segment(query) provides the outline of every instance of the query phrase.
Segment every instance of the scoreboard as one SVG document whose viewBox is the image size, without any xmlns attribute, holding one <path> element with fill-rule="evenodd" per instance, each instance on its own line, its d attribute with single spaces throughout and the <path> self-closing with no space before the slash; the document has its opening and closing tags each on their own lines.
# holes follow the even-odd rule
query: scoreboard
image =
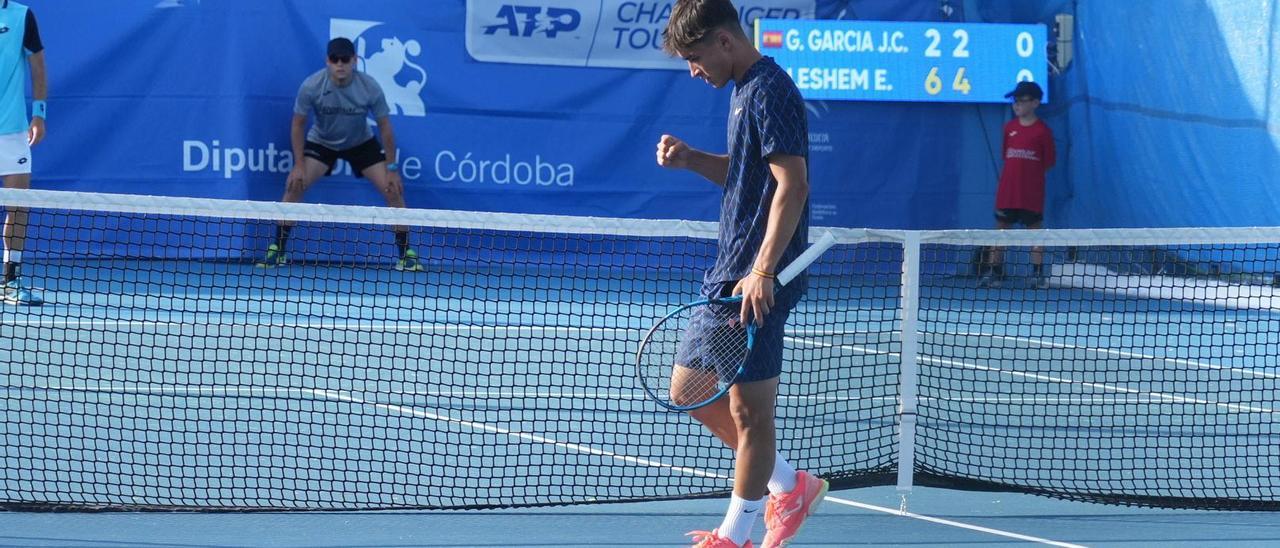
<svg viewBox="0 0 1280 548">
<path fill-rule="evenodd" d="M 831 100 L 963 102 L 988 103 L 1009 102 L 1004 96 L 1020 81 L 1036 81 L 1045 91 L 1044 103 L 1048 103 L 1046 29 L 1044 25 L 775 19 L 757 19 L 755 26 L 755 44 L 762 54 L 773 57 L 790 75 L 806 99 Z"/>
</svg>

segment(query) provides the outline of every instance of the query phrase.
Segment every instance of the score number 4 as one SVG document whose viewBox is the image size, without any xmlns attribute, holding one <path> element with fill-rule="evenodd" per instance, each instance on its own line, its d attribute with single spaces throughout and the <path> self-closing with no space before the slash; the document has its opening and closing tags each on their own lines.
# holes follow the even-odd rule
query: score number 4
<svg viewBox="0 0 1280 548">
<path fill-rule="evenodd" d="M 932 67 L 925 80 L 925 90 L 931 95 L 938 95 L 942 90 L 943 86 L 943 82 L 940 76 L 938 67 Z M 962 67 L 958 69 L 952 83 L 952 89 L 966 95 L 971 91 L 971 85 L 969 80 L 965 75 L 966 69 Z"/>
</svg>

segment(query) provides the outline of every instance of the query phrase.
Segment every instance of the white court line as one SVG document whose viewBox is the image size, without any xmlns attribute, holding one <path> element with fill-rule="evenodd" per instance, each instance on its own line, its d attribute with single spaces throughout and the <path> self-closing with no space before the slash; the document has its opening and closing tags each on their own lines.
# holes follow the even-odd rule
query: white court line
<svg viewBox="0 0 1280 548">
<path fill-rule="evenodd" d="M 333 391 L 323 390 L 313 390 L 315 395 L 347 402 L 367 405 L 399 413 L 457 424 L 470 428 L 546 444 L 583 453 L 611 458 L 629 463 L 667 469 L 700 477 L 719 479 L 732 485 L 732 477 L 692 468 L 675 466 L 657 461 L 627 456 L 579 444 L 562 442 L 548 437 L 514 431 L 482 423 L 458 419 L 403 406 L 372 403 Z M 1084 548 L 1078 545 L 1068 544 L 970 524 L 926 516 L 847 500 L 828 495 L 825 500 L 869 510 L 955 527 L 1026 541 L 1068 548 Z"/>
<path fill-rule="evenodd" d="M 1019 540 L 1067 548 L 1085 548 L 1084 546 L 1062 542 L 995 529 L 939 518 L 922 515 L 909 512 L 902 512 L 898 510 L 861 503 L 831 496 L 827 496 L 824 500 L 858 508 L 916 519 L 938 524 L 966 529 Z"/>
<path fill-rule="evenodd" d="M 132 394 L 184 396 L 196 395 L 238 397 L 294 396 L 310 393 L 315 388 L 279 388 L 224 386 L 163 386 L 141 385 L 48 385 L 44 386 L 0 386 L 0 392 L 19 392 L 25 390 L 69 391 Z M 625 400 L 643 401 L 650 398 L 643 393 L 613 392 L 571 392 L 508 390 L 431 390 L 427 391 L 372 392 L 394 396 L 419 396 L 445 398 L 499 399 L 525 398 L 534 399 L 557 398 Z M 1031 404 L 1140 404 L 1164 402 L 1164 399 L 1118 394 L 1119 395 L 1021 396 L 1000 396 L 949 398 L 921 397 L 921 401 L 935 401 L 977 403 Z M 850 402 L 869 401 L 895 406 L 900 399 L 893 396 L 862 397 L 779 395 L 778 400 L 806 402 Z"/>
<path fill-rule="evenodd" d="M 1072 349 L 1132 359 L 1138 359 L 1168 363 L 1206 369 L 1219 370 L 1235 373 L 1242 375 L 1270 379 L 1280 379 L 1280 374 L 1225 366 L 1212 363 L 1186 359 L 1151 355 L 1104 348 L 1093 348 L 1063 343 L 1059 343 L 1043 339 L 1001 335 L 978 332 L 934 332 L 921 330 L 920 335 L 927 337 L 968 336 L 993 338 L 1038 345 L 1051 348 Z M 811 341 L 788 337 L 795 342 L 807 343 Z M 898 339 L 893 339 L 885 342 L 893 342 Z"/>
<path fill-rule="evenodd" d="M 566 333 L 590 332 L 595 333 L 646 332 L 650 326 L 632 327 L 547 326 L 505 325 L 476 325 L 435 323 L 429 324 L 417 323 L 413 320 L 366 322 L 264 322 L 250 325 L 240 321 L 197 323 L 190 321 L 91 319 L 60 319 L 46 318 L 6 321 L 4 325 L 23 327 L 70 328 L 155 327 L 170 327 L 211 328 L 226 327 L 262 329 L 274 328 L 357 330 L 409 332 L 492 332 L 541 333 L 549 332 Z M 787 331 L 794 336 L 834 336 L 859 335 L 859 331 L 808 330 Z M 245 317 L 231 320 L 255 320 L 271 314 L 249 313 L 213 313 L 218 314 L 235 314 Z M 204 320 L 207 313 L 199 312 L 183 313 L 179 312 L 174 314 L 192 314 Z"/>
<path fill-rule="evenodd" d="M 515 431 L 487 424 L 437 414 L 405 406 L 370 402 L 335 391 L 309 389 L 305 391 L 321 397 L 369 406 L 416 417 L 456 424 L 473 429 L 550 445 L 587 454 L 602 456 L 633 464 L 667 469 L 696 476 L 729 480 L 727 476 L 686 467 L 681 467 L 647 459 L 622 455 L 580 444 L 564 442 L 547 437 L 529 433 Z"/>
<path fill-rule="evenodd" d="M 1065 384 L 1073 384 L 1095 389 L 1156 398 L 1165 402 L 1210 405 L 1234 411 L 1265 413 L 1276 413 L 1272 408 L 1225 403 L 1154 392 L 1148 392 L 1100 383 L 1087 382 L 1047 375 L 1006 370 L 998 368 L 960 361 L 940 358 L 922 357 L 920 362 L 932 364 L 955 366 L 978 370 L 996 372 L 1008 375 Z M 794 342 L 807 345 L 848 350 L 869 354 L 899 356 L 899 353 L 882 351 L 851 345 L 841 345 L 801 339 L 788 338 Z"/>
<path fill-rule="evenodd" d="M 1238 373 L 1245 376 L 1251 376 L 1270 379 L 1280 379 L 1280 375 L 1247 369 L 1243 369 L 1204 362 L 1179 358 L 1163 357 L 1103 348 L 1091 348 L 1039 339 L 983 333 L 940 333 L 936 335 L 951 335 L 984 337 L 1029 343 L 1052 348 L 1073 349 L 1134 359 L 1140 359 L 1165 362 L 1180 365 Z"/>
<path fill-rule="evenodd" d="M 39 319 L 6 321 L 4 325 L 23 327 L 72 328 L 153 327 L 188 327 L 194 329 L 204 329 L 226 327 L 254 329 L 282 328 L 419 332 L 497 332 L 534 333 L 557 332 L 569 333 L 582 332 L 606 333 L 627 332 L 645 332 L 649 327 L 615 327 L 546 326 L 439 324 L 419 324 L 411 320 L 374 322 L 310 322 L 263 323 L 247 324 L 242 322 L 204 323 L 197 324 L 190 321 L 122 320 L 76 320 Z M 249 320 L 256 319 L 257 313 L 243 313 Z"/>
</svg>

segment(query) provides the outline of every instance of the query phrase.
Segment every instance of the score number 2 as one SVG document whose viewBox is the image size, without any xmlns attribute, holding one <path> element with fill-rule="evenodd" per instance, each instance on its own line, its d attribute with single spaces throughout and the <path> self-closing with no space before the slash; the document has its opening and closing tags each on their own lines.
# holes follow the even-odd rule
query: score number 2
<svg viewBox="0 0 1280 548">
<path fill-rule="evenodd" d="M 967 48 L 969 41 L 969 33 L 963 29 L 956 29 L 951 36 L 959 41 L 952 52 L 952 58 L 966 58 L 970 56 Z M 925 51 L 925 57 L 932 58 L 942 57 L 942 52 L 939 48 L 942 38 L 941 34 L 937 29 L 931 28 L 926 30 L 925 37 L 932 40 Z M 937 95 L 942 91 L 943 83 L 937 67 L 933 67 L 925 78 L 925 91 L 931 95 Z M 957 72 L 952 83 L 952 89 L 966 95 L 971 91 L 971 84 L 965 76 L 965 67 L 960 67 Z"/>
<path fill-rule="evenodd" d="M 969 35 L 967 31 L 963 29 L 956 29 L 951 35 L 959 41 L 952 53 L 952 57 L 959 58 L 969 58 L 969 52 L 967 48 L 969 40 Z M 942 53 L 939 47 L 942 39 L 941 34 L 937 29 L 931 28 L 925 32 L 925 36 L 932 41 L 925 51 L 925 57 L 934 58 L 941 57 Z"/>
</svg>

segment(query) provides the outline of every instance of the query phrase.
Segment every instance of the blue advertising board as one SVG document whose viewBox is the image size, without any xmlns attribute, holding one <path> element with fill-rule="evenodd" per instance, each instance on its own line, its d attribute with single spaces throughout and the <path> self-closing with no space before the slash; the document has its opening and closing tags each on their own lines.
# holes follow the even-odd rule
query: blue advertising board
<svg viewBox="0 0 1280 548">
<path fill-rule="evenodd" d="M 755 28 L 756 45 L 764 54 L 772 56 L 787 70 L 807 100 L 922 101 L 998 103 L 1007 101 L 1004 96 L 1018 81 L 1036 81 L 1047 89 L 1046 28 L 1042 25 L 1020 25 L 959 23 L 758 19 Z"/>
<path fill-rule="evenodd" d="M 722 189 L 694 174 L 657 167 L 652 153 L 660 135 L 671 134 L 702 150 L 724 154 L 730 93 L 689 77 L 687 64 L 662 52 L 660 36 L 670 16 L 673 0 L 391 0 L 354 4 L 346 0 L 112 0 L 28 0 L 39 19 L 49 70 L 49 134 L 34 152 L 35 188 L 276 201 L 295 160 L 290 150 L 289 124 L 299 84 L 324 65 L 326 41 L 346 36 L 357 45 L 358 68 L 379 82 L 389 102 L 409 208 L 619 217 L 716 220 Z M 984 145 L 963 131 L 974 112 L 966 105 L 813 101 L 808 101 L 812 221 L 817 225 L 898 228 L 943 228 L 957 224 L 969 158 L 989 170 Z M 962 15 L 929 0 L 741 0 L 734 2 L 749 33 L 756 20 L 850 18 L 925 21 Z M 374 187 L 342 165 L 306 193 L 306 202 L 365 205 L 385 203 Z M 988 209 L 991 191 L 982 187 L 973 199 Z"/>
</svg>

